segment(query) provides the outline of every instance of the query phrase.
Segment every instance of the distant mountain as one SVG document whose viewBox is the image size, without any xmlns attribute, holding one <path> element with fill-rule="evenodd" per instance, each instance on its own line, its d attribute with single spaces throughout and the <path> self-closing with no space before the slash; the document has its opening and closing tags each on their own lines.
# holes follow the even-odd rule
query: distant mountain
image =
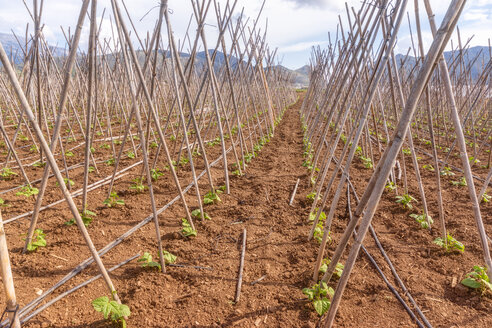
<svg viewBox="0 0 492 328">
<path fill-rule="evenodd" d="M 25 44 L 25 39 L 19 37 L 19 40 L 22 44 L 22 48 L 21 47 L 18 42 L 13 35 L 8 34 L 0 33 L 0 42 L 4 48 L 8 56 L 17 64 L 21 63 L 23 59 L 24 55 L 22 49 L 26 45 Z"/>
<path fill-rule="evenodd" d="M 470 66 L 472 79 L 477 79 L 483 71 L 483 68 L 488 62 L 491 58 L 488 46 L 475 46 L 464 50 L 464 62 L 467 67 L 462 70 L 468 69 Z M 403 62 L 407 69 L 411 69 L 415 66 L 416 62 L 415 57 L 411 56 L 406 57 L 406 56 L 399 54 L 395 56 L 398 66 Z M 459 58 L 461 52 L 457 51 L 447 51 L 443 53 L 446 61 L 450 68 L 455 61 L 455 60 Z"/>
<path fill-rule="evenodd" d="M 24 54 L 26 45 L 26 41 L 24 37 L 17 36 L 17 40 L 13 35 L 4 33 L 0 33 L 0 42 L 4 48 L 8 56 L 13 60 L 16 65 L 21 65 L 24 59 Z M 60 47 L 54 46 L 49 45 L 49 48 L 54 57 L 59 57 L 64 56 L 68 54 L 68 50 Z M 27 43 L 28 50 L 30 49 L 31 43 Z"/>
<path fill-rule="evenodd" d="M 305 65 L 293 71 L 295 75 L 295 78 L 294 83 L 299 85 L 301 87 L 306 87 L 309 85 L 310 73 L 311 69 L 309 65 Z"/>
<path fill-rule="evenodd" d="M 309 80 L 310 66 L 306 65 L 298 69 L 294 70 L 292 70 L 281 65 L 278 65 L 274 68 L 291 75 L 291 79 L 293 84 L 297 88 L 307 87 L 309 84 Z"/>
<path fill-rule="evenodd" d="M 16 65 L 22 65 L 24 58 L 24 52 L 26 45 L 25 38 L 18 36 L 18 41 L 12 34 L 0 33 L 0 41 L 8 55 Z M 309 83 L 309 71 L 310 69 L 308 65 L 302 67 L 296 70 L 291 70 L 283 66 L 279 65 L 275 67 L 282 70 L 283 72 L 290 73 L 292 80 L 296 87 L 306 87 Z M 198 71 L 207 67 L 205 51 L 196 52 L 195 65 Z M 217 71 L 222 68 L 225 63 L 225 54 L 217 50 L 213 63 L 214 69 Z M 49 47 L 54 57 L 62 57 L 68 55 L 68 49 L 52 46 Z M 163 60 L 168 61 L 171 55 L 169 51 L 165 50 L 160 50 L 157 62 L 158 65 L 162 65 Z M 114 64 L 119 54 L 107 54 L 106 58 L 110 66 Z M 230 66 L 234 69 L 239 64 L 239 59 L 232 55 L 229 59 Z M 188 53 L 180 52 L 179 54 L 182 64 L 185 65 L 190 56 Z M 137 56 L 140 64 L 143 65 L 145 58 L 144 52 L 138 49 Z M 214 52 L 211 48 L 208 52 L 211 58 Z M 28 48 L 31 46 L 28 43 Z"/>
</svg>

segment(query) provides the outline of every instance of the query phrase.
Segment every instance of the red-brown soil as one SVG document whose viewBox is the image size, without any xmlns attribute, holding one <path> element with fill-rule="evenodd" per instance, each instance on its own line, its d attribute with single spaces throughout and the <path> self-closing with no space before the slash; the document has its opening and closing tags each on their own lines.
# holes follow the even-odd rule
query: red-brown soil
<svg viewBox="0 0 492 328">
<path fill-rule="evenodd" d="M 209 267 L 214 270 L 199 270 L 191 268 L 168 267 L 167 274 L 143 268 L 135 260 L 110 274 L 122 300 L 133 311 L 127 323 L 129 327 L 312 327 L 320 320 L 300 290 L 310 284 L 318 246 L 316 241 L 306 241 L 310 227 L 307 217 L 310 205 L 305 197 L 310 190 L 306 168 L 302 167 L 302 136 L 299 112 L 300 102 L 287 110 L 272 139 L 248 166 L 244 176 L 231 178 L 231 195 L 220 194 L 222 201 L 204 208 L 213 220 L 195 223 L 199 234 L 196 238 L 185 239 L 179 233 L 183 210 L 179 200 L 159 216 L 163 245 L 165 249 L 178 256 L 178 263 Z M 466 188 L 450 186 L 447 178 L 443 180 L 447 226 L 450 232 L 467 247 L 464 254 L 446 254 L 431 242 L 438 236 L 437 207 L 432 173 L 423 171 L 431 214 L 437 222 L 432 233 L 420 229 L 416 222 L 394 202 L 394 193 L 385 192 L 373 222 L 382 244 L 412 295 L 434 327 L 492 327 L 491 300 L 461 286 L 459 282 L 472 266 L 483 262 Z M 28 220 L 22 219 L 6 225 L 17 297 L 21 307 L 36 297 L 36 289 L 46 290 L 90 255 L 75 226 L 63 225 L 71 216 L 64 204 L 41 213 L 40 226 L 47 235 L 48 246 L 30 254 L 20 254 L 23 244 L 20 234 L 27 232 Z M 365 256 L 361 253 L 352 274 L 336 319 L 336 327 L 373 327 L 416 326 L 383 282 Z M 99 214 L 88 229 L 98 250 L 142 220 L 151 213 L 148 195 L 127 191 L 132 178 L 138 175 L 140 168 L 116 183 L 115 188 L 126 203 L 125 207 L 105 208 L 101 203 L 106 197 L 106 189 L 98 189 L 90 194 L 90 207 Z M 25 327 L 108 327 L 113 326 L 92 309 L 91 300 L 109 293 L 103 281 L 98 280 L 53 305 L 30 321 Z M 101 258 L 108 268 L 137 253 L 150 252 L 156 257 L 157 251 L 153 224 L 148 224 Z M 177 195 L 172 181 L 167 174 L 156 183 L 157 206 L 161 207 Z M 243 229 L 247 229 L 247 243 L 241 299 L 234 305 Z M 334 222 L 332 235 L 334 242 L 329 245 L 328 256 L 332 253 L 347 221 L 343 196 Z M 350 175 L 360 196 L 372 172 L 356 160 Z M 97 274 L 96 266 L 92 265 L 58 290 L 56 295 Z M 369 236 L 364 243 L 392 283 L 396 286 L 389 269 Z M 4 220 L 31 209 L 33 201 L 25 201 L 25 209 L 17 201 L 3 210 Z M 492 231 L 492 205 L 488 202 L 482 209 L 487 231 Z M 301 181 L 293 206 L 287 204 L 298 177 Z M 220 165 L 212 170 L 217 184 L 224 184 Z M 409 172 L 409 193 L 418 195 L 417 186 Z M 187 195 L 192 209 L 197 206 L 193 188 Z M 48 202 L 62 197 L 58 192 L 47 193 Z M 205 177 L 199 182 L 203 194 L 206 190 Z M 250 283 L 265 275 L 264 279 L 254 285 Z M 189 176 L 189 172 L 182 170 L 180 177 Z M 412 173 L 412 165 L 407 163 L 407 170 Z"/>
</svg>

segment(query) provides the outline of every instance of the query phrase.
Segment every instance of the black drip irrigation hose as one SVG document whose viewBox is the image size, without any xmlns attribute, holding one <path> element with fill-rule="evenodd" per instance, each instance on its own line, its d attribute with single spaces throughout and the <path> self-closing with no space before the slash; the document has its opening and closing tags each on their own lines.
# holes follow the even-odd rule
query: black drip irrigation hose
<svg viewBox="0 0 492 328">
<path fill-rule="evenodd" d="M 376 270 L 380 275 L 387 286 L 390 290 L 395 296 L 405 309 L 406 311 L 412 318 L 420 328 L 425 328 L 424 326 L 421 322 L 416 316 L 405 301 L 394 287 L 388 280 L 374 259 L 363 245 L 361 245 L 362 249 L 365 253 L 371 263 L 372 263 Z"/>
<path fill-rule="evenodd" d="M 86 286 L 96 280 L 102 277 L 101 273 L 95 276 L 76 286 L 71 289 L 64 292 L 60 294 L 32 312 L 25 317 L 20 320 L 20 322 L 22 325 L 44 310 L 56 302 L 65 297 L 71 294 L 81 288 Z M 111 272 L 130 262 L 136 258 L 141 256 L 137 254 L 116 265 L 106 271 Z M 3 323 L 0 327 L 6 327 Z"/>
</svg>

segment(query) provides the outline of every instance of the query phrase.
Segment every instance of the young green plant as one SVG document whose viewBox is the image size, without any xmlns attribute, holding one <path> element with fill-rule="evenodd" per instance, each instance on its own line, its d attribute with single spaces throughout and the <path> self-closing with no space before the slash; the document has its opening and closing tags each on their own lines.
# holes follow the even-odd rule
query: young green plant
<svg viewBox="0 0 492 328">
<path fill-rule="evenodd" d="M 184 237 L 188 237 L 197 236 L 197 232 L 193 228 L 189 222 L 186 218 L 182 218 L 182 226 L 181 233 Z"/>
<path fill-rule="evenodd" d="M 114 296 L 112 294 L 112 301 L 107 296 L 103 296 L 96 299 L 92 301 L 92 305 L 95 310 L 103 314 L 104 319 L 108 319 L 110 318 L 112 322 L 116 323 L 120 323 L 122 328 L 126 328 L 126 324 L 125 317 L 128 317 L 132 314 L 128 306 L 124 304 L 120 304 L 114 300 Z"/>
<path fill-rule="evenodd" d="M 39 247 L 45 247 L 47 244 L 45 237 L 46 236 L 42 229 L 35 229 L 33 236 L 30 243 L 27 246 L 27 250 L 30 252 L 36 251 Z M 22 239 L 25 240 L 25 239 L 26 238 Z"/>
<path fill-rule="evenodd" d="M 486 272 L 486 268 L 479 266 L 473 266 L 473 271 L 467 274 L 461 282 L 463 285 L 480 291 L 482 295 L 486 293 L 492 293 L 492 285 L 488 276 Z"/>
<path fill-rule="evenodd" d="M 452 252 L 457 251 L 463 253 L 465 250 L 465 246 L 460 242 L 453 237 L 448 233 L 447 236 L 446 240 L 440 237 L 436 238 L 433 242 L 435 244 L 445 249 L 446 252 Z"/>
<path fill-rule="evenodd" d="M 319 316 L 322 316 L 330 307 L 331 303 L 330 299 L 334 294 L 334 290 L 330 287 L 323 281 L 309 288 L 304 288 L 302 291 L 308 298 L 312 303 L 315 309 Z"/>
<path fill-rule="evenodd" d="M 412 209 L 413 207 L 411 203 L 412 201 L 416 201 L 416 199 L 410 195 L 408 194 L 402 194 L 404 195 L 399 195 L 394 198 L 396 198 L 395 202 L 401 204 L 404 209 Z"/>
<path fill-rule="evenodd" d="M 104 204 L 108 207 L 114 207 L 118 205 L 125 205 L 125 203 L 123 199 L 121 199 L 115 191 L 112 191 L 110 194 L 109 198 L 103 201 L 103 205 Z"/>
</svg>

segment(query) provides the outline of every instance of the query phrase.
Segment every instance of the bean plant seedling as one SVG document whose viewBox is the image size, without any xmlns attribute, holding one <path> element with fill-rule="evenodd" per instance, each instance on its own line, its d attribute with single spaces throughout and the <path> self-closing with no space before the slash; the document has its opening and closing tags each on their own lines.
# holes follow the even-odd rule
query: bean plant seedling
<svg viewBox="0 0 492 328">
<path fill-rule="evenodd" d="M 148 268 L 158 268 L 160 271 L 161 267 L 161 266 L 159 262 L 157 262 L 153 261 L 153 259 L 152 255 L 148 252 L 144 252 L 144 253 L 141 258 L 138 259 L 137 262 L 140 262 L 141 267 Z"/>
<path fill-rule="evenodd" d="M 157 168 L 153 169 L 151 169 L 151 176 L 154 181 L 157 181 L 159 177 L 160 177 L 165 173 L 163 173 Z"/>
<path fill-rule="evenodd" d="M 166 264 L 174 264 L 176 262 L 177 258 L 177 256 L 165 250 L 163 250 L 163 257 Z"/>
<path fill-rule="evenodd" d="M 74 186 L 75 184 L 76 183 L 72 180 L 68 178 L 63 178 L 64 182 L 64 183 L 67 187 L 70 186 Z M 56 183 L 57 186 L 59 186 L 58 180 Z"/>
<path fill-rule="evenodd" d="M 182 227 L 181 234 L 186 237 L 197 236 L 197 234 L 196 230 L 193 229 L 191 225 L 186 218 L 182 218 Z"/>
<path fill-rule="evenodd" d="M 9 207 L 10 205 L 6 203 L 5 204 L 5 200 L 1 198 L 0 199 L 0 207 Z"/>
<path fill-rule="evenodd" d="M 217 201 L 218 202 L 222 201 L 218 195 L 223 192 L 223 189 L 220 189 L 223 187 L 219 188 L 215 191 L 216 192 L 211 191 L 205 194 L 203 202 L 205 205 L 212 204 Z"/>
<path fill-rule="evenodd" d="M 45 237 L 46 236 L 42 229 L 35 229 L 33 236 L 30 243 L 28 243 L 27 248 L 27 250 L 31 252 L 35 251 L 40 247 L 45 247 L 47 244 Z M 22 239 L 25 240 L 27 239 Z"/>
<path fill-rule="evenodd" d="M 38 161 L 34 163 L 33 166 L 39 168 L 41 168 L 45 166 L 46 164 L 46 162 L 42 162 Z"/>
<path fill-rule="evenodd" d="M 344 266 L 342 263 L 338 262 L 335 267 L 335 269 L 334 274 L 339 278 L 340 278 L 343 272 Z M 331 260 L 326 258 L 324 259 L 323 260 L 322 264 L 320 267 L 319 271 L 323 273 L 326 273 L 328 266 L 331 262 Z"/>
<path fill-rule="evenodd" d="M 194 218 L 201 219 L 201 213 L 200 209 L 196 209 L 192 211 L 191 214 Z M 205 212 L 204 211 L 203 216 L 204 218 L 208 220 L 211 220 L 211 217 Z"/>
<path fill-rule="evenodd" d="M 93 212 L 87 209 L 80 213 L 83 222 L 85 226 L 88 226 L 93 220 L 96 216 L 96 213 Z M 67 225 L 71 225 L 75 224 L 75 220 L 73 217 L 72 219 L 64 223 Z"/>
<path fill-rule="evenodd" d="M 312 191 L 311 193 L 307 194 L 306 198 L 312 202 L 314 202 L 314 201 L 316 197 L 316 193 L 317 195 L 316 191 Z M 321 198 L 321 194 L 320 194 L 317 199 L 318 202 Z"/>
<path fill-rule="evenodd" d="M 462 186 L 467 186 L 467 183 L 465 177 L 462 177 L 460 180 L 456 181 L 451 181 L 451 184 L 455 186 L 459 186 L 464 187 Z"/>
<path fill-rule="evenodd" d="M 252 153 L 248 153 L 244 155 L 244 158 L 246 163 L 250 163 L 253 157 L 253 154 Z"/>
<path fill-rule="evenodd" d="M 125 317 L 128 317 L 132 314 L 128 306 L 124 304 L 118 304 L 114 299 L 113 295 L 111 302 L 107 296 L 102 296 L 92 301 L 92 304 L 95 310 L 102 313 L 105 319 L 109 318 L 116 323 L 120 323 L 122 328 L 126 328 L 126 324 Z"/>
<path fill-rule="evenodd" d="M 424 167 L 423 168 L 428 170 L 431 171 L 435 171 L 434 167 L 430 164 L 426 164 L 422 166 Z"/>
<path fill-rule="evenodd" d="M 460 242 L 453 237 L 448 233 L 447 236 L 446 240 L 440 237 L 436 238 L 433 242 L 435 244 L 442 247 L 443 248 L 448 252 L 458 251 L 462 253 L 465 251 L 465 246 Z"/>
<path fill-rule="evenodd" d="M 309 221 L 314 221 L 316 217 L 318 210 L 318 208 L 315 208 L 315 210 L 312 214 L 311 212 L 309 216 Z M 323 221 L 326 220 L 326 215 L 324 211 L 323 210 L 320 214 L 319 220 Z"/>
<path fill-rule="evenodd" d="M 140 193 L 146 190 L 145 189 L 149 188 L 143 184 L 143 179 L 142 177 L 138 177 L 133 180 L 134 184 L 132 184 L 129 188 L 138 192 L 139 193 Z"/>
<path fill-rule="evenodd" d="M 479 159 L 472 156 L 470 156 L 469 159 L 470 164 L 472 164 L 472 165 L 476 163 L 480 163 L 480 160 Z"/>
<path fill-rule="evenodd" d="M 487 293 L 492 293 L 492 285 L 488 276 L 486 272 L 486 268 L 481 266 L 473 266 L 473 271 L 468 273 L 465 277 L 461 282 L 464 286 L 475 289 L 479 290 L 483 294 Z"/>
<path fill-rule="evenodd" d="M 310 288 L 305 288 L 302 290 L 303 294 L 307 295 L 309 300 L 312 301 L 314 307 L 319 316 L 322 316 L 330 307 L 331 303 L 329 298 L 333 297 L 335 291 L 330 287 L 323 281 L 318 284 L 316 284 Z"/>
<path fill-rule="evenodd" d="M 440 175 L 443 176 L 454 176 L 455 174 L 456 173 L 452 172 L 450 167 L 446 166 L 440 171 Z"/>
<path fill-rule="evenodd" d="M 103 205 L 104 204 L 108 207 L 114 207 L 118 205 L 125 205 L 125 203 L 123 199 L 121 199 L 115 191 L 112 191 L 110 194 L 109 198 L 103 201 Z"/>
<path fill-rule="evenodd" d="M 432 218 L 424 213 L 419 215 L 419 214 L 412 213 L 411 215 L 410 213 L 410 217 L 414 218 L 421 226 L 422 229 L 428 229 L 434 222 Z"/>
<path fill-rule="evenodd" d="M 373 164 L 371 158 L 367 157 L 361 155 L 360 158 L 361 159 L 363 163 L 365 168 L 373 168 Z"/>
<path fill-rule="evenodd" d="M 396 189 L 396 184 L 394 182 L 390 181 L 389 180 L 385 187 L 386 190 L 392 191 Z"/>
<path fill-rule="evenodd" d="M 490 201 L 492 198 L 492 196 L 491 196 L 486 193 L 484 193 L 482 197 L 481 201 L 485 203 L 490 202 Z"/>
<path fill-rule="evenodd" d="M 412 201 L 416 201 L 416 199 L 410 195 L 408 194 L 402 194 L 404 195 L 399 195 L 395 197 L 396 199 L 395 203 L 400 203 L 404 209 L 412 209 L 413 207 L 411 204 Z"/>
<path fill-rule="evenodd" d="M 179 163 L 181 166 L 185 166 L 189 161 L 189 158 L 188 158 L 184 156 L 182 156 L 179 161 Z"/>
<path fill-rule="evenodd" d="M 320 243 L 322 242 L 322 240 L 324 233 L 324 222 L 326 219 L 326 214 L 323 212 L 321 212 L 320 215 L 318 222 L 314 230 L 313 235 L 314 239 Z M 328 241 L 331 241 L 330 232 L 328 232 Z M 314 214 L 313 221 L 314 219 L 316 214 Z M 310 221 L 311 219 L 311 214 L 310 216 Z"/>
<path fill-rule="evenodd" d="M 37 188 L 30 186 L 25 186 L 21 188 L 22 189 L 15 194 L 18 196 L 23 196 L 27 198 L 31 196 L 37 195 L 39 192 L 38 188 Z"/>
</svg>

